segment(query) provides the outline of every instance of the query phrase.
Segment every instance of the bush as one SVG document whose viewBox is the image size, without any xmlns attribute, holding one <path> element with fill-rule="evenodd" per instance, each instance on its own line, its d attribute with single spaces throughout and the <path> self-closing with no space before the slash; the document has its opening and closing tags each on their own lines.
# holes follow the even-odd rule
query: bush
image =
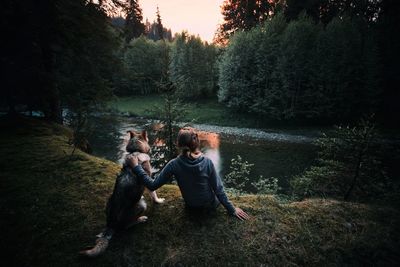
<svg viewBox="0 0 400 267">
<path fill-rule="evenodd" d="M 273 177 L 267 178 L 261 176 L 257 179 L 250 179 L 253 164 L 243 160 L 241 156 L 237 154 L 236 158 L 231 159 L 230 172 L 226 175 L 224 180 L 227 187 L 227 191 L 236 195 L 236 196 L 247 193 L 250 193 L 251 189 L 255 189 L 256 192 L 260 194 L 276 194 L 279 189 L 278 183 L 278 179 Z"/>
<path fill-rule="evenodd" d="M 382 140 L 378 135 L 374 125 L 371 121 L 362 119 L 355 127 L 337 127 L 333 134 L 329 136 L 325 135 L 316 141 L 320 149 L 318 160 L 319 164 L 310 168 L 301 175 L 294 177 L 291 181 L 291 185 L 293 190 L 293 194 L 299 197 L 318 196 L 343 198 L 343 200 L 376 198 L 389 192 L 393 187 L 385 171 L 385 167 L 382 161 L 385 150 L 382 144 Z"/>
</svg>

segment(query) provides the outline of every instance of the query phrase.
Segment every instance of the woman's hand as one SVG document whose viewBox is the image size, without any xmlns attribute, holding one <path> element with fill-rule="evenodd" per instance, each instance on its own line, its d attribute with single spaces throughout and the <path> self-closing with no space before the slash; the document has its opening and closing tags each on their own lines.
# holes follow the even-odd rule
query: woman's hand
<svg viewBox="0 0 400 267">
<path fill-rule="evenodd" d="M 129 155 L 126 157 L 126 161 L 130 167 L 134 168 L 135 167 L 138 165 L 138 157 L 133 155 Z"/>
<path fill-rule="evenodd" d="M 235 208 L 235 211 L 234 216 L 241 220 L 247 220 L 251 217 L 248 214 L 241 209 L 239 208 Z"/>
</svg>

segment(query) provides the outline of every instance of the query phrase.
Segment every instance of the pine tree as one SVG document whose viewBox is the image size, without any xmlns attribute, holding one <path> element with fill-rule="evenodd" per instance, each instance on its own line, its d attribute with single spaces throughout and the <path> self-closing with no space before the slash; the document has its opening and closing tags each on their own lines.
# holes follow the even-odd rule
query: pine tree
<svg viewBox="0 0 400 267">
<path fill-rule="evenodd" d="M 159 8 L 157 5 L 157 10 L 156 14 L 157 20 L 156 28 L 157 36 L 157 40 L 163 40 L 164 38 L 164 28 L 162 22 L 160 13 Z"/>
<path fill-rule="evenodd" d="M 176 88 L 176 92 L 177 96 L 187 99 L 192 99 L 195 97 L 209 97 L 214 90 L 215 84 L 215 75 L 216 49 L 214 45 L 210 45 L 203 43 L 199 36 L 187 35 L 187 31 L 180 34 L 176 35 L 175 40 L 172 45 L 171 52 L 170 74 L 170 78 Z"/>
<path fill-rule="evenodd" d="M 225 0 L 222 6 L 222 14 L 224 18 L 224 22 L 222 23 L 217 31 L 215 41 L 222 43 L 226 42 L 235 32 L 242 30 L 248 30 L 258 25 L 267 19 L 274 12 L 275 6 L 274 2 L 266 0 Z"/>
<path fill-rule="evenodd" d="M 345 15 L 347 16 L 360 18 L 367 22 L 373 22 L 377 19 L 380 8 L 379 5 L 382 0 L 334 0 L 336 1 L 328 0 L 308 0 L 304 1 L 294 0 L 285 0 L 285 5 L 284 12 L 287 19 L 290 20 L 297 19 L 300 14 L 304 12 L 316 22 L 321 22 L 326 25 L 334 18 Z"/>
<path fill-rule="evenodd" d="M 125 34 L 126 42 L 129 43 L 132 39 L 140 37 L 141 35 L 145 33 L 145 26 L 142 21 L 143 19 L 142 10 L 139 5 L 137 0 L 130 0 L 125 8 L 126 15 L 125 22 Z"/>
</svg>

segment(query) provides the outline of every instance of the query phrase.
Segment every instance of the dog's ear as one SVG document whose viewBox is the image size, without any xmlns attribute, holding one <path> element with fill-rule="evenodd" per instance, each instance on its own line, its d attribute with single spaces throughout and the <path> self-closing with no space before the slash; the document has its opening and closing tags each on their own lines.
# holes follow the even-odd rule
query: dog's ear
<svg viewBox="0 0 400 267">
<path fill-rule="evenodd" d="M 141 134 L 144 140 L 148 141 L 147 132 L 146 130 L 143 130 Z"/>
<path fill-rule="evenodd" d="M 135 133 L 134 132 L 130 130 L 131 131 L 127 131 L 128 134 L 129 132 L 130 138 L 131 140 L 134 136 L 135 138 Z"/>
</svg>

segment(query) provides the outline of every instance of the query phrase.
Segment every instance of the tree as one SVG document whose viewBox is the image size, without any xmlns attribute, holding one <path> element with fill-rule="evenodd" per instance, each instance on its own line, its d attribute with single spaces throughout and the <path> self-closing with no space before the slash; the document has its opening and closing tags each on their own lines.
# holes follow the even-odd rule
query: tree
<svg viewBox="0 0 400 267">
<path fill-rule="evenodd" d="M 316 99 L 317 91 L 313 86 L 311 81 L 313 68 L 315 49 L 315 44 L 319 33 L 319 29 L 306 15 L 296 20 L 289 23 L 282 36 L 281 45 L 281 56 L 279 60 L 279 70 L 282 74 L 283 81 L 282 84 L 284 109 L 282 111 L 283 118 L 290 119 L 295 118 L 320 116 L 320 113 L 314 107 L 318 106 L 318 101 L 321 99 Z"/>
<path fill-rule="evenodd" d="M 267 119 L 278 120 L 350 121 L 360 117 L 364 112 L 373 113 L 379 107 L 381 96 L 380 83 L 380 65 L 375 30 L 361 19 L 345 17 L 333 19 L 325 28 L 316 24 L 304 14 L 297 19 L 287 23 L 283 15 L 280 13 L 260 26 L 246 32 L 238 32 L 231 39 L 219 61 L 219 88 L 218 95 L 219 101 L 236 110 L 262 116 Z"/>
<path fill-rule="evenodd" d="M 155 41 L 159 40 L 159 36 L 157 26 L 158 28 L 158 23 L 155 21 L 154 20 L 151 24 L 147 19 L 146 22 L 146 30 L 145 30 L 147 38 L 148 38 Z M 171 42 L 172 42 L 173 38 L 172 37 L 172 33 L 171 29 L 165 28 L 163 28 L 163 39 L 168 41 Z"/>
<path fill-rule="evenodd" d="M 255 51 L 256 55 L 255 81 L 257 85 L 257 95 L 250 107 L 251 112 L 276 120 L 282 120 L 285 108 L 283 84 L 284 80 L 283 74 L 279 67 L 282 55 L 281 50 L 281 43 L 283 34 L 287 26 L 286 21 L 282 13 L 280 13 L 270 20 L 264 23 L 261 29 L 261 32 L 258 49 Z"/>
<path fill-rule="evenodd" d="M 145 26 L 142 22 L 143 19 L 142 10 L 139 5 L 138 0 L 129 0 L 128 3 L 124 9 L 125 13 L 126 13 L 125 24 L 125 28 L 126 42 L 129 43 L 133 38 L 137 38 L 141 36 L 141 35 L 145 33 Z"/>
<path fill-rule="evenodd" d="M 171 82 L 173 83 L 176 88 L 176 95 L 182 98 L 191 99 L 195 97 L 208 97 L 214 92 L 215 80 L 215 69 L 217 48 L 213 45 L 209 45 L 205 43 L 197 36 L 190 36 L 185 32 L 182 33 L 175 36 L 175 40 L 172 45 L 171 52 L 171 60 L 169 69 Z"/>
<path fill-rule="evenodd" d="M 376 43 L 374 39 L 374 32 L 359 19 L 352 19 L 348 17 L 336 18 L 331 21 L 320 35 L 317 44 L 316 59 L 317 63 L 314 77 L 322 93 L 325 97 L 321 103 L 325 103 L 324 114 L 328 117 L 343 120 L 349 117 L 349 113 L 354 118 L 360 117 L 365 112 L 376 112 L 379 102 L 380 96 L 380 77 L 377 76 L 380 70 Z"/>
<path fill-rule="evenodd" d="M 379 15 L 377 23 L 377 30 L 378 34 L 377 38 L 378 42 L 378 50 L 382 65 L 381 73 L 383 93 L 383 100 L 381 104 L 381 111 L 380 116 L 387 126 L 398 128 L 400 127 L 400 116 L 392 116 L 395 114 L 400 114 L 400 90 L 397 88 L 400 83 L 400 69 L 398 66 L 398 62 L 400 62 L 400 37 L 399 33 L 400 17 L 400 6 L 397 0 L 382 0 L 381 2 Z"/>
<path fill-rule="evenodd" d="M 4 6 L 4 11 L 1 22 L 7 36 L 2 53 L 1 58 L 4 70 L 2 79 L 4 83 L 5 89 L 3 92 L 6 104 L 9 108 L 10 114 L 16 114 L 17 105 L 28 105 L 29 109 L 37 109 L 43 112 L 46 118 L 57 123 L 62 123 L 59 89 L 56 84 L 54 71 L 55 55 L 54 46 L 60 36 L 58 31 L 60 24 L 59 15 L 60 11 L 53 1 L 41 1 L 37 3 L 33 1 L 18 2 L 12 1 L 5 1 Z"/>
<path fill-rule="evenodd" d="M 256 56 L 255 52 L 258 48 L 259 32 L 255 31 L 250 31 L 248 32 L 240 32 L 234 35 L 220 60 L 219 67 L 219 83 L 218 100 L 225 103 L 229 107 L 242 112 L 249 112 L 249 107 L 253 104 L 257 94 L 257 88 L 255 85 L 254 73 L 255 73 L 254 67 L 256 64 Z"/>
<path fill-rule="evenodd" d="M 115 55 L 118 39 L 115 35 L 103 10 L 99 5 L 82 0 L 69 1 L 65 0 L 56 1 L 41 1 L 7 2 L 5 6 L 7 11 L 2 23 L 8 34 L 6 45 L 8 49 L 1 57 L 6 66 L 4 81 L 7 87 L 5 96 L 11 111 L 18 105 L 25 105 L 28 109 L 41 111 L 47 119 L 57 122 L 62 124 L 62 107 L 74 112 L 84 107 L 91 108 L 112 94 L 113 71 L 118 70 L 118 59 Z"/>
<path fill-rule="evenodd" d="M 154 42 L 141 35 L 139 38 L 132 40 L 126 48 L 123 58 L 127 68 L 127 72 L 126 74 L 129 80 L 127 88 L 123 94 L 127 95 L 142 94 L 146 94 L 158 92 L 159 83 L 162 81 L 165 75 L 165 69 L 168 68 L 168 62 L 165 61 L 165 57 L 168 57 L 169 49 L 168 44 L 162 45 L 163 41 Z"/>
<path fill-rule="evenodd" d="M 156 14 L 157 20 L 156 28 L 157 36 L 158 40 L 163 40 L 164 38 L 164 28 L 162 22 L 160 13 L 159 8 L 157 5 L 157 10 Z"/>
<path fill-rule="evenodd" d="M 239 0 L 225 0 L 223 3 L 221 8 L 224 21 L 219 27 L 215 39 L 218 43 L 226 43 L 229 38 L 237 31 L 244 31 L 249 30 L 257 25 L 259 25 L 263 22 L 273 14 L 275 10 L 275 3 L 267 0 L 247 0 L 243 1 Z"/>
<path fill-rule="evenodd" d="M 330 136 L 326 135 L 316 141 L 320 149 L 318 160 L 318 164 L 312 167 L 301 175 L 293 178 L 291 182 L 294 194 L 301 197 L 318 196 L 343 198 L 345 200 L 374 198 L 389 192 L 391 188 L 391 183 L 386 174 L 383 162 L 383 153 L 388 151 L 383 150 L 383 146 L 375 128 L 375 124 L 369 119 L 363 119 L 355 127 L 337 127 L 335 131 Z"/>
<path fill-rule="evenodd" d="M 161 169 L 172 159 L 176 157 L 177 153 L 176 147 L 175 140 L 177 140 L 177 134 L 179 129 L 176 125 L 178 121 L 184 117 L 185 113 L 186 106 L 176 97 L 175 92 L 176 88 L 174 86 L 170 81 L 166 80 L 159 84 L 160 88 L 160 92 L 162 92 L 164 97 L 164 101 L 162 106 L 155 106 L 152 111 L 152 113 L 159 114 L 160 124 L 162 126 L 157 134 L 157 138 L 163 141 L 161 145 L 156 146 L 152 148 L 155 161 L 154 167 Z"/>
<path fill-rule="evenodd" d="M 337 0 L 333 1 L 329 0 L 307 0 L 303 1 L 293 0 L 286 0 L 284 10 L 285 15 L 288 20 L 292 20 L 297 19 L 300 14 L 304 12 L 316 22 L 322 22 L 323 24 L 327 24 L 334 18 L 344 16 L 357 17 L 369 23 L 376 21 L 379 12 L 381 0 Z"/>
<path fill-rule="evenodd" d="M 218 98 L 220 102 L 224 102 L 228 106 L 241 111 L 265 115 L 277 119 L 282 117 L 284 105 L 283 103 L 282 77 L 278 65 L 281 55 L 281 37 L 287 26 L 284 18 L 281 14 L 264 23 L 263 27 L 257 27 L 247 32 L 240 32 L 234 35 L 224 53 L 219 61 L 219 85 Z"/>
</svg>

